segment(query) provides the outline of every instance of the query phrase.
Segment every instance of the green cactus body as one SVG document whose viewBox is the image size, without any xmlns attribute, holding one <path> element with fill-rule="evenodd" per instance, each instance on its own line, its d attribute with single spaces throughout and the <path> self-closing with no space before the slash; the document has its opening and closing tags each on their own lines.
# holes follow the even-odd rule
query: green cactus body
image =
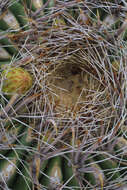
<svg viewBox="0 0 127 190">
<path fill-rule="evenodd" d="M 43 0 L 31 0 L 23 1 L 25 0 L 20 0 L 20 3 L 22 3 L 22 6 L 25 2 L 27 6 L 29 9 L 32 9 L 32 11 L 36 11 L 38 9 L 42 8 L 43 4 Z"/>
<path fill-rule="evenodd" d="M 104 173 L 107 178 L 107 179 L 112 180 L 114 180 L 120 177 L 120 173 L 121 172 L 117 171 L 117 166 L 118 168 L 117 162 L 116 162 L 109 157 L 105 155 L 99 154 L 101 155 L 97 155 L 95 158 L 97 162 L 98 161 L 99 166 L 104 170 Z"/>
<path fill-rule="evenodd" d="M 12 2 L 12 4 L 9 8 L 9 9 L 13 14 L 15 16 L 21 27 L 23 27 L 24 30 L 28 29 L 28 26 L 27 15 L 26 15 L 24 7 L 18 2 L 15 0 L 11 0 Z"/>
<path fill-rule="evenodd" d="M 67 187 L 71 187 L 75 190 L 79 190 L 80 189 L 79 184 L 75 176 L 73 176 L 74 172 L 72 166 L 68 166 L 68 161 L 66 160 L 64 160 L 63 167 L 63 179 L 65 184 L 66 182 L 66 187 L 64 189 L 67 190 L 68 188 Z"/>
<path fill-rule="evenodd" d="M 12 55 L 16 55 L 18 53 L 18 49 L 15 44 L 13 44 L 11 40 L 7 37 L 4 37 L 0 39 L 0 43 L 3 48 L 4 46 L 4 49 L 8 52 L 10 56 Z M 4 31 L 2 30 L 0 30 L 0 34 L 3 35 L 4 35 Z"/>
<path fill-rule="evenodd" d="M 0 20 L 0 28 L 4 30 L 8 29 L 19 30 L 21 25 L 23 27 L 24 25 L 24 29 L 28 29 L 27 22 L 27 17 L 25 13 L 24 7 L 19 3 L 15 0 L 11 0 L 10 3 L 11 1 L 11 6 L 9 6 L 9 7 L 5 12 L 4 14 L 3 12 L 2 18 Z"/>
<path fill-rule="evenodd" d="M 61 183 L 62 185 L 62 181 L 63 175 L 62 177 L 63 173 L 62 175 L 61 164 L 62 164 L 61 161 L 62 161 L 60 156 L 59 156 L 52 158 L 47 164 L 47 170 L 45 172 L 46 175 L 42 177 L 41 181 L 40 179 L 41 184 L 45 186 L 46 187 L 50 188 L 54 188 L 54 189 L 58 187 Z"/>
<path fill-rule="evenodd" d="M 97 187 L 101 187 L 101 189 L 103 189 L 104 179 L 105 181 L 105 176 L 103 171 L 98 164 L 94 163 L 94 160 L 90 160 L 89 163 L 90 170 L 88 172 L 84 173 L 84 177 L 88 182 L 89 183 L 94 186 Z M 87 172 L 87 167 L 86 170 Z"/>
<path fill-rule="evenodd" d="M 9 11 L 7 11 L 7 12 L 3 17 L 3 22 L 5 22 L 5 27 L 7 25 L 9 29 L 10 28 L 15 30 L 20 29 L 19 23 L 18 22 L 13 14 Z M 4 29 L 4 27 L 2 28 L 0 29 Z"/>
<path fill-rule="evenodd" d="M 24 163 L 24 165 L 22 167 L 21 171 L 22 175 L 20 174 L 16 176 L 16 180 L 17 179 L 14 183 L 13 188 L 12 186 L 13 190 L 31 190 L 31 182 L 32 178 L 31 180 L 30 170 L 29 163 Z"/>
<path fill-rule="evenodd" d="M 32 140 L 30 137 L 28 138 L 29 133 L 29 129 L 28 128 L 24 130 L 22 131 L 24 132 L 20 133 L 21 136 L 18 141 L 18 138 L 17 141 L 16 146 L 13 147 L 14 146 L 12 144 L 12 150 L 11 151 L 10 149 L 6 155 L 6 160 L 1 154 L 0 167 L 0 171 L 2 176 L 9 186 L 13 186 L 13 183 L 16 176 L 21 163 L 21 161 L 24 155 L 26 150 L 25 151 L 25 147 L 29 146 Z M 22 128 L 24 128 L 23 125 Z M 17 145 L 17 150 L 16 148 Z M 1 178 L 0 180 L 2 180 Z"/>
</svg>

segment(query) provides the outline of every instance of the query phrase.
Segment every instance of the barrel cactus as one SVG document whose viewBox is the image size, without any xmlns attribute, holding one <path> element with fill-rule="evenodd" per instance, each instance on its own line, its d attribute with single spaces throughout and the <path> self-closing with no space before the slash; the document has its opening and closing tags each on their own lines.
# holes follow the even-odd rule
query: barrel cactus
<svg viewBox="0 0 127 190">
<path fill-rule="evenodd" d="M 40 190 L 44 189 L 49 190 L 83 189 L 90 190 L 123 190 L 127 189 L 127 175 L 126 171 L 127 157 L 127 118 L 126 114 L 127 105 L 126 101 L 127 93 L 126 38 L 127 40 L 126 21 L 126 3 L 123 1 L 104 0 L 106 1 L 86 1 L 78 0 L 74 1 L 64 0 L 2 0 L 0 6 L 0 73 L 1 77 L 0 94 L 1 107 L 0 114 L 0 124 L 1 128 L 0 143 L 1 148 L 0 153 L 0 188 L 14 190 Z M 17 93 L 19 98 L 12 101 L 12 96 Z"/>
</svg>

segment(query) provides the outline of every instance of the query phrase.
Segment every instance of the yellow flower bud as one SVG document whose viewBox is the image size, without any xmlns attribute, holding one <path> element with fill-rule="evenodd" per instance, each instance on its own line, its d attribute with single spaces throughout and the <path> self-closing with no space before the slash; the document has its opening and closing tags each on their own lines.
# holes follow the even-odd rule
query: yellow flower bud
<svg viewBox="0 0 127 190">
<path fill-rule="evenodd" d="M 32 78 L 31 74 L 22 68 L 20 67 L 16 67 L 18 68 L 12 68 L 6 69 L 2 72 L 2 76 L 4 77 L 2 89 L 3 92 L 8 94 L 11 95 L 17 94 L 22 95 L 24 95 L 29 89 L 32 85 Z"/>
</svg>

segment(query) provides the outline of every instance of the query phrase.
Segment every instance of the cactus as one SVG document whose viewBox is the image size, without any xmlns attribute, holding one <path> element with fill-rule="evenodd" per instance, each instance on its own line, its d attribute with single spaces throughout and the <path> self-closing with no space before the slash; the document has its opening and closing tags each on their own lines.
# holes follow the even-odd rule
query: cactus
<svg viewBox="0 0 127 190">
<path fill-rule="evenodd" d="M 0 97 L 1 104 L 0 117 L 1 132 L 0 141 L 1 146 L 0 157 L 0 164 L 5 163 L 11 168 L 15 166 L 11 183 L 5 177 L 0 179 L 1 188 L 5 189 L 18 190 L 22 183 L 24 189 L 29 190 L 38 189 L 36 190 L 47 189 L 45 190 L 61 189 L 112 190 L 123 190 L 127 188 L 126 161 L 126 141 L 127 137 L 126 129 L 127 119 L 126 112 L 127 107 L 126 103 L 127 91 L 126 46 L 126 30 L 127 26 L 126 17 L 126 2 L 109 0 L 101 1 L 85 1 L 78 0 L 74 1 L 44 0 L 37 1 L 29 0 L 3 0 L 0 6 L 0 28 L 1 32 L 0 43 L 2 46 L 1 52 L 6 52 L 6 55 L 0 55 L 1 90 Z M 15 19 L 16 23 L 11 24 L 8 19 L 7 14 L 11 12 L 11 18 Z M 30 140 L 30 143 L 24 143 L 24 138 Z M 11 127 L 15 133 L 10 135 Z M 13 156 L 16 162 L 13 163 Z M 9 155 L 13 155 L 11 160 Z M 18 94 L 19 99 L 16 98 Z"/>
<path fill-rule="evenodd" d="M 11 68 L 7 69 L 2 72 L 2 75 L 4 79 L 3 82 L 2 91 L 5 93 L 10 94 L 12 95 L 16 93 L 20 95 L 22 95 L 28 91 L 28 90 L 32 85 L 32 79 L 31 74 L 22 68 L 20 67 L 16 67 L 18 68 Z"/>
</svg>

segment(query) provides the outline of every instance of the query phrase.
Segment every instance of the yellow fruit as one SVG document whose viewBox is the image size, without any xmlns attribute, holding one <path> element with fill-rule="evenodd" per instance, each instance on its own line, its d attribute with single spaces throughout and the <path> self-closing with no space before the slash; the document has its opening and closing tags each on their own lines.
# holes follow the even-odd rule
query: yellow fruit
<svg viewBox="0 0 127 190">
<path fill-rule="evenodd" d="M 10 68 L 3 71 L 2 74 L 4 80 L 3 81 L 2 91 L 5 93 L 9 94 L 10 95 L 18 94 L 21 95 L 25 94 L 27 91 L 32 85 L 32 78 L 31 74 L 22 68 L 20 67 L 16 67 L 18 68 Z"/>
</svg>

